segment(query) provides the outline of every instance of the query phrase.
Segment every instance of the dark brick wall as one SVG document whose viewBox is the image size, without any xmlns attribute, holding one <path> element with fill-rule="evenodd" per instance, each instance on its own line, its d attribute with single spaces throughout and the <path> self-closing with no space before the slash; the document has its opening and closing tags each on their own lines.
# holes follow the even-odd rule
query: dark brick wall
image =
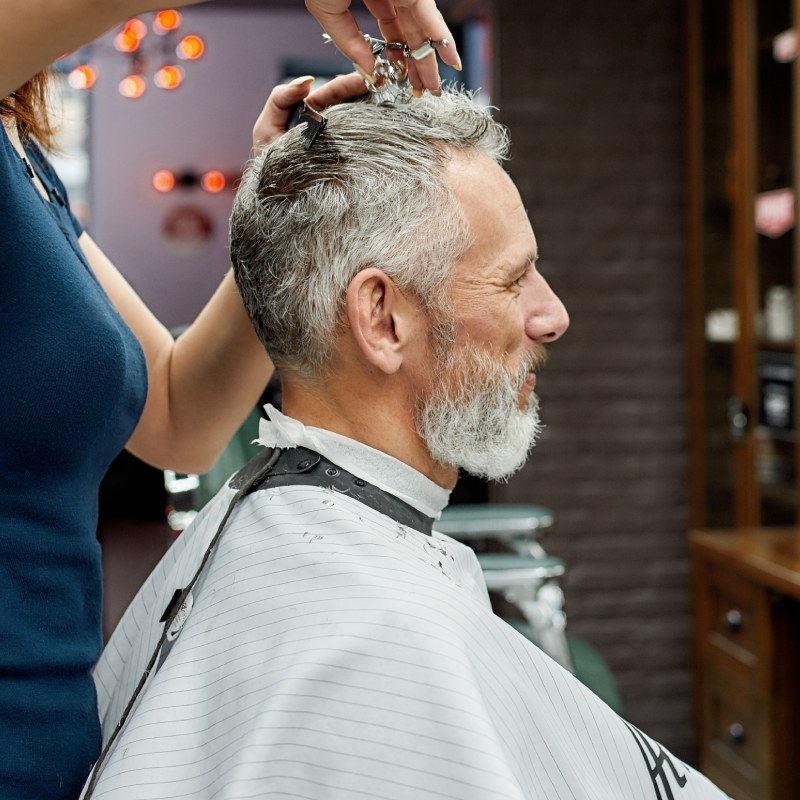
<svg viewBox="0 0 800 800">
<path fill-rule="evenodd" d="M 508 166 L 530 212 L 542 256 L 541 268 L 568 306 L 573 323 L 565 338 L 551 349 L 550 363 L 538 383 L 546 430 L 527 467 L 506 486 L 492 487 L 493 500 L 542 503 L 556 510 L 556 526 L 544 545 L 568 562 L 566 590 L 571 629 L 601 649 L 618 679 L 628 718 L 684 758 L 690 758 L 690 622 L 687 555 L 688 487 L 683 194 L 684 81 L 682 4 L 677 0 L 617 0 L 546 3 L 497 0 L 494 5 L 495 70 L 492 99 L 513 136 L 513 159 Z"/>
</svg>

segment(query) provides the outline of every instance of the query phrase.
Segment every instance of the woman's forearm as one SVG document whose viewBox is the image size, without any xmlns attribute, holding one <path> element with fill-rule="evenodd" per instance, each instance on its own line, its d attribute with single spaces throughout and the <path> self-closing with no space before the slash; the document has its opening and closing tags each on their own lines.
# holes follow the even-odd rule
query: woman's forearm
<svg viewBox="0 0 800 800">
<path fill-rule="evenodd" d="M 168 467 L 169 462 L 183 472 L 203 472 L 208 470 L 256 403 L 273 371 L 272 364 L 252 328 L 230 271 L 209 302 L 189 329 L 179 337 L 173 346 L 166 379 L 169 390 L 167 443 L 162 456 L 157 442 L 150 442 L 151 455 Z"/>
</svg>

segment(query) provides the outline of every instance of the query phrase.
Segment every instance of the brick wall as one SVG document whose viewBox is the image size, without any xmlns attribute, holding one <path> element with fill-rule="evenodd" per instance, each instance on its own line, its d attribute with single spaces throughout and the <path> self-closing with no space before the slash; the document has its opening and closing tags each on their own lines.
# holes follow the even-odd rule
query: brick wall
<svg viewBox="0 0 800 800">
<path fill-rule="evenodd" d="M 514 145 L 510 169 L 530 213 L 542 255 L 542 269 L 567 305 L 573 321 L 567 336 L 552 348 L 550 362 L 539 381 L 546 432 L 525 470 L 506 485 L 491 488 L 496 501 L 539 502 L 556 510 L 556 526 L 544 545 L 568 562 L 566 590 L 571 629 L 601 649 L 618 679 L 628 718 L 682 757 L 690 759 L 690 624 L 687 547 L 686 357 L 683 222 L 683 25 L 680 0 L 619 0 L 543 3 L 496 0 L 494 7 L 495 74 L 492 100 L 511 129 Z"/>
</svg>

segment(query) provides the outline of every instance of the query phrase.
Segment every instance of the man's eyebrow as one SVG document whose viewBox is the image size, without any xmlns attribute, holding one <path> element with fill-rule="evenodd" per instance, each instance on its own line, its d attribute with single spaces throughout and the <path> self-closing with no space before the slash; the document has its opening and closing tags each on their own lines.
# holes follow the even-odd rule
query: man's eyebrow
<svg viewBox="0 0 800 800">
<path fill-rule="evenodd" d="M 513 261 L 509 260 L 498 264 L 493 268 L 499 271 L 499 274 L 513 280 L 518 280 L 521 276 L 525 274 L 531 265 L 535 264 L 539 257 L 538 250 L 532 250 L 518 261 Z"/>
<path fill-rule="evenodd" d="M 539 258 L 538 250 L 533 250 L 512 267 L 513 274 L 523 274 L 529 267 L 537 262 Z"/>
</svg>

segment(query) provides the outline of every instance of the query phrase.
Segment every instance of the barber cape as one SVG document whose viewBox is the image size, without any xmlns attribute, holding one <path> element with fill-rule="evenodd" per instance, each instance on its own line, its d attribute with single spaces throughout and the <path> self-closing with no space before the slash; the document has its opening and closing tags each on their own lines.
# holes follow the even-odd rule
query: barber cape
<svg viewBox="0 0 800 800">
<path fill-rule="evenodd" d="M 172 626 L 180 630 L 166 645 L 99 771 L 92 798 L 225 800 L 268 797 L 277 800 L 482 800 L 495 799 L 688 800 L 725 797 L 708 781 L 623 720 L 565 670 L 492 613 L 477 559 L 469 548 L 445 536 L 426 533 L 344 492 L 316 485 L 270 485 L 268 481 L 236 506 L 201 576 Z M 175 543 L 135 598 L 104 651 L 95 673 L 105 742 L 112 735 L 161 637 L 165 607 L 195 574 L 235 492 L 226 485 Z M 346 438 L 301 424 L 268 407 L 271 421 L 263 421 L 259 444 L 281 448 L 306 447 L 376 488 L 399 507 L 408 505 L 420 519 L 439 516 L 449 493 L 398 460 Z"/>
</svg>

